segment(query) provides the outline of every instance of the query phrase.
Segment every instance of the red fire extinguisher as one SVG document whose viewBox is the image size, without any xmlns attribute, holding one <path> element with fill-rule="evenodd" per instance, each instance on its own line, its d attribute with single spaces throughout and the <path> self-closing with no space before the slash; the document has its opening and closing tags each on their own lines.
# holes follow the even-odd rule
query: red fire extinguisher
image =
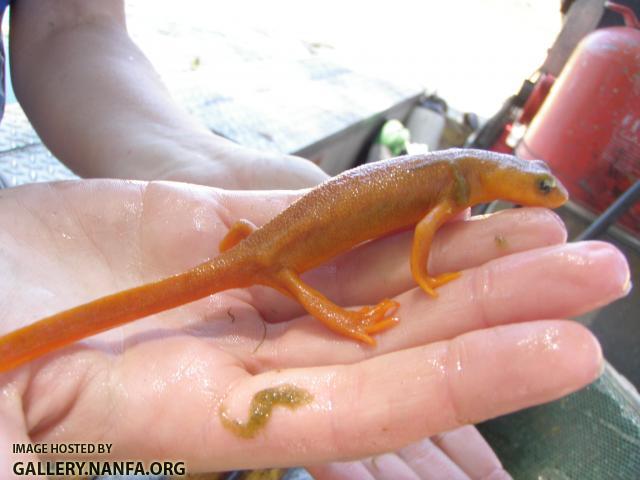
<svg viewBox="0 0 640 480">
<path fill-rule="evenodd" d="M 570 191 L 572 199 L 596 212 L 602 211 L 640 178 L 640 23 L 631 9 L 608 1 L 606 7 L 623 15 L 626 26 L 600 29 L 589 34 L 580 42 L 559 76 L 516 150 L 517 155 L 524 158 L 541 158 L 549 163 Z M 640 235 L 640 204 L 631 207 L 619 221 L 624 225 Z"/>
</svg>

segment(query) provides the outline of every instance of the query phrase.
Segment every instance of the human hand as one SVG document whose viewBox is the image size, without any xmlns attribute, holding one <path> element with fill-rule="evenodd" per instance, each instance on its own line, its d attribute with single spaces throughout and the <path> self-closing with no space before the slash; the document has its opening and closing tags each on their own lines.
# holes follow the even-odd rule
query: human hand
<svg viewBox="0 0 640 480">
<path fill-rule="evenodd" d="M 595 380 L 602 366 L 601 352 L 592 335 L 578 324 L 553 319 L 576 315 L 622 296 L 629 287 L 629 271 L 623 256 L 612 246 L 598 242 L 563 245 L 566 234 L 556 215 L 541 209 L 517 209 L 482 219 L 450 223 L 440 230 L 433 245 L 430 272 L 464 269 L 463 277 L 439 289 L 440 297 L 434 300 L 415 287 L 409 271 L 410 231 L 375 241 L 307 274 L 305 279 L 342 305 L 370 304 L 387 295 L 399 299 L 401 324 L 378 336 L 376 349 L 336 336 L 303 312 L 299 305 L 272 290 L 260 287 L 228 291 L 115 329 L 56 352 L 1 376 L 0 416 L 12 419 L 3 434 L 10 442 L 28 437 L 37 442 L 112 442 L 115 457 L 130 459 L 183 459 L 192 472 L 292 465 L 317 465 L 391 452 L 419 439 L 560 397 Z M 29 185 L 0 192 L 0 222 L 11 227 L 2 232 L 0 263 L 5 274 L 0 280 L 3 293 L 2 332 L 7 332 L 46 315 L 99 296 L 178 272 L 215 255 L 216 246 L 234 220 L 245 217 L 260 226 L 299 195 L 293 192 L 228 192 L 182 184 L 103 181 Z M 223 427 L 218 414 L 223 404 L 230 417 L 245 420 L 251 397 L 262 389 L 288 383 L 310 391 L 314 401 L 293 411 L 277 407 L 266 426 L 254 439 L 242 439 Z"/>
<path fill-rule="evenodd" d="M 12 47 L 11 64 L 12 76 L 17 98 L 40 137 L 52 152 L 78 175 L 93 178 L 117 178 L 147 180 L 168 179 L 233 189 L 282 188 L 294 189 L 313 186 L 328 176 L 313 163 L 298 157 L 264 153 L 248 149 L 211 133 L 207 127 L 177 104 L 145 55 L 129 37 L 126 25 L 124 2 L 120 0 L 104 2 L 41 0 L 21 0 L 12 10 L 10 37 Z"/>
</svg>

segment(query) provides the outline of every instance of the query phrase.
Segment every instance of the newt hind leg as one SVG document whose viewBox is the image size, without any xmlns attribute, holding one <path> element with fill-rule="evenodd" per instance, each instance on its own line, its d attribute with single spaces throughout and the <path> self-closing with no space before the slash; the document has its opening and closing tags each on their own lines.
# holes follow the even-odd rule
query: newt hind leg
<svg viewBox="0 0 640 480">
<path fill-rule="evenodd" d="M 353 311 L 342 308 L 332 302 L 321 293 L 303 282 L 297 274 L 291 270 L 283 270 L 277 276 L 279 285 L 301 303 L 306 310 L 326 326 L 335 332 L 348 337 L 356 339 L 371 345 L 375 345 L 375 340 L 370 336 L 395 326 L 400 320 L 392 315 L 399 306 L 394 300 L 385 299 L 376 305 L 362 307 L 361 309 Z"/>
</svg>

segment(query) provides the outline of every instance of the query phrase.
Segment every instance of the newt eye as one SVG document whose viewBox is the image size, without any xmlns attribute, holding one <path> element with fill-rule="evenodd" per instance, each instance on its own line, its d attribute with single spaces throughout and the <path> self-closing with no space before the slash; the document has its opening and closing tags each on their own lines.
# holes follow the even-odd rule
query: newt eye
<svg viewBox="0 0 640 480">
<path fill-rule="evenodd" d="M 556 185 L 555 179 L 553 177 L 549 177 L 545 176 L 545 177 L 538 178 L 536 182 L 538 190 L 544 194 L 549 194 Z"/>
</svg>

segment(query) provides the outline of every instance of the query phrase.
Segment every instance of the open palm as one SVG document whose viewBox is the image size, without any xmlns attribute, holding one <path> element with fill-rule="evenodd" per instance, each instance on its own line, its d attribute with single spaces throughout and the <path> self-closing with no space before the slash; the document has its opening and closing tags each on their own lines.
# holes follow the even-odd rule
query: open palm
<svg viewBox="0 0 640 480">
<path fill-rule="evenodd" d="M 379 335 L 377 348 L 358 344 L 328 331 L 287 297 L 263 287 L 227 291 L 92 337 L 1 376 L 0 413 L 37 442 L 112 442 L 115 456 L 125 459 L 183 459 L 190 470 L 217 470 L 266 466 L 313 464 L 352 459 L 394 450 L 421 438 L 559 397 L 590 382 L 598 375 L 602 363 L 599 347 L 589 332 L 577 324 L 554 319 L 576 315 L 622 296 L 629 287 L 626 261 L 614 247 L 598 242 L 564 245 L 565 231 L 555 215 L 543 209 L 519 209 L 477 220 L 452 222 L 439 232 L 431 256 L 431 272 L 464 270 L 462 278 L 441 288 L 439 299 L 429 298 L 415 286 L 409 272 L 410 231 L 372 242 L 304 276 L 340 305 L 351 306 L 374 303 L 386 296 L 399 300 L 401 325 Z M 0 250 L 1 328 L 4 333 L 49 314 L 119 290 L 177 273 L 216 255 L 219 242 L 235 219 L 246 218 L 260 226 L 299 195 L 285 192 L 233 192 L 173 183 L 144 183 L 101 180 L 35 185 L 0 192 Z M 223 427 L 218 413 L 223 405 L 230 416 L 244 421 L 251 398 L 258 390 L 291 383 L 310 392 L 314 400 L 294 411 L 277 408 L 264 429 L 251 439 L 241 438 Z"/>
</svg>

